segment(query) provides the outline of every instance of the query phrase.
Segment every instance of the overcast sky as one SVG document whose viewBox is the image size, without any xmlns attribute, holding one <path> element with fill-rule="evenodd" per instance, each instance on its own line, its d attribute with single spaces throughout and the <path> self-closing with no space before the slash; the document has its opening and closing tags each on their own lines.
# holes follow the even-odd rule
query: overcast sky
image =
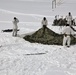
<svg viewBox="0 0 76 75">
<path fill-rule="evenodd" d="M 53 1 L 51 0 L 0 0 L 1 1 Z"/>
</svg>

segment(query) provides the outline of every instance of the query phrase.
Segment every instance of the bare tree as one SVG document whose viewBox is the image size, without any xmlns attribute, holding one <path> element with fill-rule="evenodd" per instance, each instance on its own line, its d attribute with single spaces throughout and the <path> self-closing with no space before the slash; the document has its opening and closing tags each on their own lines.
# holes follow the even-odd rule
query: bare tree
<svg viewBox="0 0 76 75">
<path fill-rule="evenodd" d="M 52 0 L 52 9 L 56 8 L 56 0 Z"/>
<path fill-rule="evenodd" d="M 52 9 L 53 9 L 62 4 L 63 4 L 63 0 L 52 0 Z"/>
</svg>

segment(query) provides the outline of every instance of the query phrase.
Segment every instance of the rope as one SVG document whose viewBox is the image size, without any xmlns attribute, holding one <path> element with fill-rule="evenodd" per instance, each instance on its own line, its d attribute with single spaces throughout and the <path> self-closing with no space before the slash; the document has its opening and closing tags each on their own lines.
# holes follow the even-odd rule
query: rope
<svg viewBox="0 0 76 75">
<path fill-rule="evenodd" d="M 71 26 L 70 26 L 72 30 L 76 32 L 76 30 Z"/>
</svg>

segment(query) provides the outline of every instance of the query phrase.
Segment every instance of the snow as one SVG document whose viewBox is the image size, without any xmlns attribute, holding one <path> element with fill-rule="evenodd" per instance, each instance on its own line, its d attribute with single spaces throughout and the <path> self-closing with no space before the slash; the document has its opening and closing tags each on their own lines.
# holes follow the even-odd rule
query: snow
<svg viewBox="0 0 76 75">
<path fill-rule="evenodd" d="M 50 4 L 50 0 L 28 0 L 30 1 L 24 0 L 0 0 L 0 45 L 2 45 L 2 47 L 0 47 L 0 75 L 76 75 L 76 45 L 71 45 L 71 47 L 69 48 L 61 46 L 55 45 L 45 45 L 38 43 L 31 43 L 27 41 L 25 41 L 22 37 L 28 34 L 30 34 L 36 31 L 40 28 L 42 27 L 41 22 L 42 18 L 45 16 L 46 16 L 49 22 L 49 23 L 48 27 L 57 33 L 61 33 L 61 32 L 64 27 L 61 28 L 56 26 L 51 26 L 53 20 L 55 15 L 59 14 L 62 15 L 67 15 L 67 14 L 69 10 L 67 10 L 69 6 L 72 8 L 74 4 L 75 7 L 75 4 L 73 2 L 76 2 L 75 0 L 69 0 L 69 2 L 73 1 L 69 5 L 68 1 L 62 0 L 66 2 L 62 4 L 52 11 Z M 5 33 L 7 32 L 2 32 L 3 29 L 11 29 L 12 27 L 12 20 L 14 16 L 17 16 L 20 21 L 18 25 L 20 31 L 18 31 L 18 37 L 13 37 L 11 32 Z M 75 13 L 76 11 L 74 9 L 70 9 L 70 12 L 71 10 L 73 15 L 74 13 L 74 17 L 76 16 Z M 67 4 L 68 2 L 68 6 L 65 6 Z M 32 5 L 30 9 L 30 4 Z M 66 7 L 66 9 L 64 9 L 64 7 Z M 63 12 L 61 9 L 63 8 Z M 17 4 L 17 6 L 15 5 Z M 11 8 L 12 6 L 12 10 Z M 27 8 L 28 6 L 28 10 Z M 16 9 L 15 7 L 16 6 Z M 35 6 L 37 7 L 34 7 Z M 36 10 L 33 10 L 34 9 Z"/>
</svg>

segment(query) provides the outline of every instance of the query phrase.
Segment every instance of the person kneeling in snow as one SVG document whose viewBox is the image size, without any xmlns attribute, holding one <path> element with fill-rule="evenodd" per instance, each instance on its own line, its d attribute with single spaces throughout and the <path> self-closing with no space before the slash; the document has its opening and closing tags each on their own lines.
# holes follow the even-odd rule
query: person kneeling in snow
<svg viewBox="0 0 76 75">
<path fill-rule="evenodd" d="M 67 47 L 71 47 L 70 46 L 71 37 L 69 36 L 74 35 L 74 31 L 72 29 L 69 25 L 70 24 L 66 24 L 66 28 L 63 30 L 62 34 L 64 35 L 63 42 L 63 46 L 66 46 L 67 43 Z"/>
<path fill-rule="evenodd" d="M 14 16 L 13 25 L 13 34 L 11 35 L 16 36 L 17 36 L 17 30 L 18 28 L 17 23 L 20 21 L 15 17 Z"/>
</svg>

